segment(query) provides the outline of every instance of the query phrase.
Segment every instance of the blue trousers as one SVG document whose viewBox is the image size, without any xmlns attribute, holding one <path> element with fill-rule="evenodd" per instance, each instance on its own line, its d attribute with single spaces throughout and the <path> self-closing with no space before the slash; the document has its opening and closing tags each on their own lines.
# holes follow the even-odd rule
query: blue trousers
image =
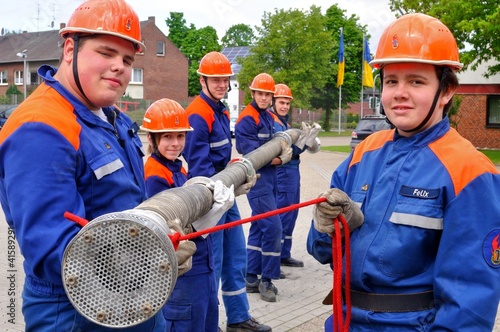
<svg viewBox="0 0 500 332">
<path fill-rule="evenodd" d="M 22 310 L 25 321 L 25 332 L 86 332 L 90 331 L 95 332 L 116 332 L 117 328 L 109 328 L 93 323 L 80 314 L 72 305 L 66 295 L 51 294 L 40 292 L 25 285 L 22 295 L 23 303 Z M 165 320 L 161 312 L 159 312 L 149 320 L 135 326 L 121 329 L 118 331 L 137 332 L 164 332 L 166 328 Z"/>
<path fill-rule="evenodd" d="M 264 278 L 273 279 L 280 279 L 280 262 L 281 248 L 282 226 L 279 216 L 275 215 L 252 222 L 249 233 L 247 245 L 247 258 L 248 262 L 247 269 L 247 273 L 252 274 L 260 275 Z M 253 196 L 247 195 L 248 200 L 252 210 L 252 215 L 255 215 L 270 211 L 276 210 L 276 202 L 274 193 L 268 193 L 263 195 Z"/>
<path fill-rule="evenodd" d="M 300 177 L 299 166 L 298 164 L 293 167 L 277 167 L 277 189 L 276 200 L 277 208 L 283 208 L 300 202 Z M 279 215 L 282 223 L 283 232 L 282 236 L 281 259 L 291 258 L 292 236 L 299 210 L 297 209 Z"/>
<path fill-rule="evenodd" d="M 214 270 L 208 273 L 190 275 L 184 275 L 179 277 L 170 297 L 166 304 L 162 307 L 162 312 L 166 320 L 167 328 L 163 331 L 174 332 L 197 331 L 204 332 L 218 331 L 218 298 Z"/>
<path fill-rule="evenodd" d="M 245 238 L 242 226 L 241 225 L 217 232 L 211 234 L 213 241 L 214 262 L 216 273 L 217 286 L 220 279 L 221 281 L 222 297 L 226 312 L 228 324 L 233 324 L 245 321 L 250 319 L 248 298 L 247 297 L 245 280 L 247 261 L 245 246 Z M 223 224 L 242 219 L 241 218 L 236 202 L 222 217 L 218 224 Z"/>
</svg>

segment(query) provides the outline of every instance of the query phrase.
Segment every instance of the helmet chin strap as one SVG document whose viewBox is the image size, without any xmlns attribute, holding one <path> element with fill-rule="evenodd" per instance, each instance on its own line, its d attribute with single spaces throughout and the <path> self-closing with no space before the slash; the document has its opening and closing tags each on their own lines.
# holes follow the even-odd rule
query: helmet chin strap
<svg viewBox="0 0 500 332">
<path fill-rule="evenodd" d="M 208 92 L 211 97 L 215 100 L 219 101 L 221 100 L 214 97 L 210 90 L 208 83 L 208 78 L 207 76 L 203 76 L 204 81 Z M 229 86 L 227 92 L 230 92 L 231 90 L 231 85 L 229 82 Z"/>
<path fill-rule="evenodd" d="M 419 125 L 414 128 L 409 130 L 405 130 L 398 128 L 398 130 L 402 130 L 401 131 L 410 133 L 411 132 L 415 132 L 419 130 L 424 126 L 425 126 L 433 114 L 442 90 L 444 83 L 445 76 L 444 70 L 443 72 L 440 79 L 439 86 L 434 97 L 433 102 L 427 115 L 424 119 Z M 381 114 L 385 115 L 385 110 L 384 112 L 383 107 L 381 104 Z M 383 75 L 381 70 L 381 82 L 383 82 Z M 387 117 L 387 122 L 391 124 L 392 124 L 388 118 Z M 382 94 L 383 85 L 381 85 L 381 92 Z"/>
<path fill-rule="evenodd" d="M 74 43 L 73 58 L 73 62 L 72 66 L 74 79 L 77 86 L 83 97 L 91 107 L 96 108 L 98 107 L 92 103 L 86 95 L 81 85 L 79 78 L 77 61 L 77 57 L 80 39 L 80 36 L 77 34 L 73 36 Z"/>
</svg>

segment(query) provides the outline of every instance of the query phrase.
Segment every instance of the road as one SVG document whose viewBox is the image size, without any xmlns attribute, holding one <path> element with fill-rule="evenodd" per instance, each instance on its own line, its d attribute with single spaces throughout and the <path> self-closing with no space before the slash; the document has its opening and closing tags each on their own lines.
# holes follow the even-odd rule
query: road
<svg viewBox="0 0 500 332">
<path fill-rule="evenodd" d="M 331 306 L 325 306 L 320 303 L 332 285 L 332 274 L 330 268 L 322 265 L 315 261 L 306 251 L 305 245 L 313 208 L 309 206 L 300 210 L 294 236 L 292 256 L 305 262 L 305 268 L 295 268 L 283 267 L 288 277 L 275 283 L 279 290 L 277 302 L 273 303 L 265 302 L 260 299 L 258 294 L 248 294 L 251 314 L 260 321 L 272 326 L 274 332 L 310 332 L 323 331 L 323 324 L 324 320 L 332 310 Z M 0 301 L 0 331 L 24 331 L 24 324 L 21 309 L 21 292 L 24 280 L 24 275 L 22 269 L 22 257 L 19 252 L 17 243 L 13 242 L 12 234 L 9 234 L 3 213 L 0 213 Z M 343 153 L 320 152 L 315 154 L 304 153 L 301 157 L 301 202 L 316 198 L 319 193 L 329 187 L 330 179 L 332 172 L 348 155 Z M 321 139 L 323 146 L 333 145 L 338 146 L 349 144 L 350 137 L 327 137 Z M 238 197 L 237 202 L 243 219 L 250 216 L 250 210 L 246 197 Z M 224 307 L 220 305 L 220 327 L 225 331 L 226 323 Z M 500 332 L 500 319 L 497 315 L 497 323 L 493 331 Z M 249 224 L 244 224 L 244 231 L 248 233 Z M 9 254 L 13 249 L 15 254 Z"/>
</svg>

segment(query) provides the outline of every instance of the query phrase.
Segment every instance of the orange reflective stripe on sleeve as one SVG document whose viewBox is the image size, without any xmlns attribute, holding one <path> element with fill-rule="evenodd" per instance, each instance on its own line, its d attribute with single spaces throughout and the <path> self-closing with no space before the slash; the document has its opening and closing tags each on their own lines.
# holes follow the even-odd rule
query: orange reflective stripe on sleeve
<svg viewBox="0 0 500 332">
<path fill-rule="evenodd" d="M 21 104 L 13 113 L 9 118 L 8 124 L 1 129 L 0 134 L 0 145 L 4 140 L 25 123 L 36 122 L 45 124 L 51 127 L 57 131 L 68 140 L 75 150 L 79 149 L 80 142 L 79 137 L 81 131 L 81 127 L 77 122 L 73 107 L 70 102 L 63 98 L 57 91 L 43 83 L 31 94 L 29 99 Z"/>
<path fill-rule="evenodd" d="M 455 195 L 459 194 L 461 190 L 473 180 L 482 174 L 487 173 L 497 173 L 496 169 L 489 159 L 482 153 L 476 150 L 471 143 L 460 136 L 455 129 L 451 128 L 452 129 L 442 137 L 428 146 L 435 154 L 447 170 L 453 182 Z"/>
<path fill-rule="evenodd" d="M 360 162 L 362 158 L 364 153 L 372 151 L 379 149 L 388 142 L 393 140 L 394 130 L 381 130 L 381 131 L 374 133 L 370 135 L 370 139 L 364 140 L 355 148 L 352 159 L 349 165 L 349 168 L 354 165 Z"/>
</svg>

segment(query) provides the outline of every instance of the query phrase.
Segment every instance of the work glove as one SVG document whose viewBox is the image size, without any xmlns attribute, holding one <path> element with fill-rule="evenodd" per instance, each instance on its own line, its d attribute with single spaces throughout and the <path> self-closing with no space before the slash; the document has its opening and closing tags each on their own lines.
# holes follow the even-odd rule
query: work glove
<svg viewBox="0 0 500 332">
<path fill-rule="evenodd" d="M 177 258 L 178 266 L 178 277 L 185 273 L 189 271 L 192 267 L 192 257 L 196 251 L 196 245 L 193 241 L 183 240 L 185 241 L 180 241 L 177 249 L 175 253 Z"/>
<path fill-rule="evenodd" d="M 197 220 L 192 223 L 193 228 L 197 231 L 199 231 L 215 226 L 221 218 L 226 211 L 230 209 L 233 205 L 235 196 L 234 191 L 234 186 L 232 185 L 228 188 L 219 180 L 213 182 L 213 202 L 211 210 Z M 209 235 L 204 233 L 203 237 L 205 238 Z"/>
<path fill-rule="evenodd" d="M 246 182 L 236 188 L 234 193 L 236 197 L 242 195 L 246 195 L 255 184 L 257 180 L 261 177 L 261 174 L 259 174 L 255 173 L 251 175 L 247 175 L 246 180 Z"/>
<path fill-rule="evenodd" d="M 182 226 L 182 222 L 177 218 L 173 219 L 167 220 L 167 225 L 169 229 L 175 232 L 177 232 L 183 235 L 191 233 L 193 232 L 191 225 L 189 225 L 185 227 Z"/>
<path fill-rule="evenodd" d="M 285 140 L 281 140 L 282 149 L 281 150 L 281 154 L 277 157 L 281 159 L 282 163 L 282 165 L 287 163 L 291 160 L 293 151 L 292 147 L 288 145 L 288 144 Z"/>
<path fill-rule="evenodd" d="M 242 157 L 238 157 L 230 161 L 230 164 L 241 163 L 246 169 L 246 182 L 241 185 L 234 190 L 235 196 L 246 195 L 255 184 L 258 179 L 260 178 L 260 174 L 257 174 L 253 166 L 252 162 L 248 159 Z"/>
<path fill-rule="evenodd" d="M 357 204 L 356 204 L 350 199 L 348 195 L 341 190 L 336 188 L 332 188 L 322 193 L 321 193 L 319 197 L 324 197 L 328 200 L 315 205 L 313 209 L 313 216 L 314 228 L 321 233 L 325 233 L 331 236 L 335 230 L 334 223 L 334 219 L 338 217 L 338 215 L 342 213 L 346 219 L 350 234 L 354 230 L 362 225 L 364 221 L 364 216 Z M 340 224 L 340 229 L 342 229 L 342 224 Z"/>
<path fill-rule="evenodd" d="M 321 130 L 322 129 L 320 125 L 317 123 L 313 123 L 313 124 L 310 128 L 308 135 L 305 141 L 305 145 L 309 147 L 312 147 L 316 138 L 318 134 Z"/>
<path fill-rule="evenodd" d="M 185 240 L 184 241 L 180 241 L 177 249 L 175 253 L 176 253 L 178 265 L 178 274 L 179 276 L 187 272 L 191 269 L 192 265 L 192 257 L 196 250 L 196 245 L 193 241 Z M 170 230 L 178 233 L 182 235 L 192 232 L 191 226 L 184 228 L 181 225 L 181 221 L 177 218 L 173 219 L 167 220 L 167 225 Z"/>
<path fill-rule="evenodd" d="M 304 122 L 302 122 L 301 127 L 301 133 L 294 145 L 296 146 L 301 150 L 303 150 L 309 135 L 310 135 L 311 127 L 308 123 Z"/>
</svg>

